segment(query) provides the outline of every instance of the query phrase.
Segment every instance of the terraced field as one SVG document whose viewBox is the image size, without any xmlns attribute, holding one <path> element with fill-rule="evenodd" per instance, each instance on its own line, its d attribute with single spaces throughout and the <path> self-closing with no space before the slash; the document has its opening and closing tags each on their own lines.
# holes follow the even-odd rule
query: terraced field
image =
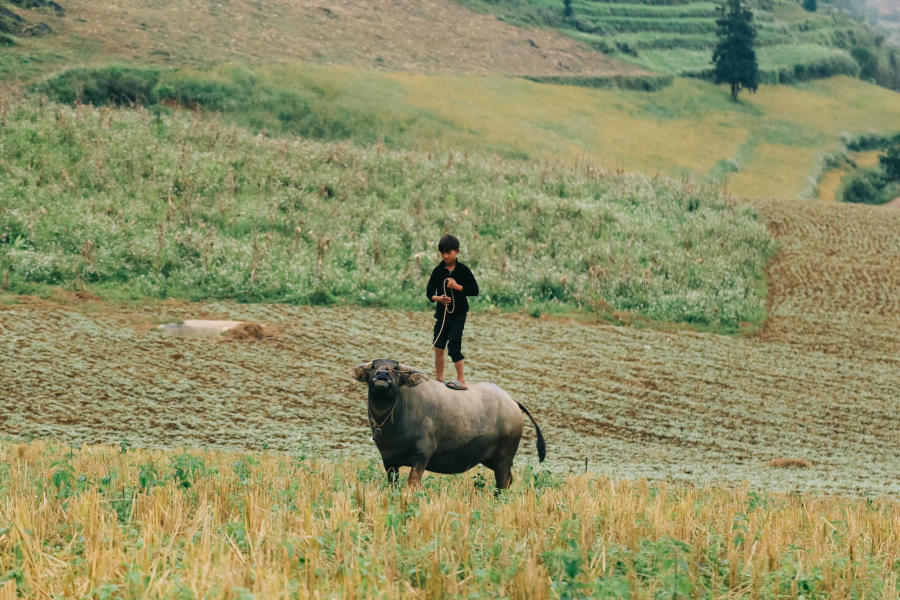
<svg viewBox="0 0 900 600">
<path fill-rule="evenodd" d="M 775 490 L 812 490 L 861 495 L 900 495 L 900 431 L 890 425 L 896 418 L 900 385 L 900 210 L 804 201 L 756 201 L 782 247 L 770 268 L 771 318 L 759 336 L 728 337 L 685 331 L 663 331 L 506 314 L 474 314 L 467 332 L 470 380 L 496 380 L 530 408 L 546 432 L 550 468 L 564 473 L 588 469 L 611 476 L 730 483 L 744 481 Z M 427 370 L 430 314 L 351 308 L 318 308 L 263 305 L 162 303 L 137 306 L 109 306 L 85 296 L 61 294 L 56 302 L 5 296 L 0 314 L 0 431 L 15 438 L 50 437 L 71 442 L 127 442 L 150 446 L 299 449 L 323 456 L 377 457 L 365 426 L 365 390 L 345 373 L 347 366 L 385 355 Z M 187 318 L 231 318 L 264 324 L 262 336 L 200 340 L 162 337 L 154 328 L 156 323 Z M 533 431 L 527 431 L 518 465 L 536 462 Z M 810 461 L 810 468 L 778 468 L 768 463 L 782 457 Z"/>
<path fill-rule="evenodd" d="M 490 11 L 507 20 L 525 23 L 546 23 L 608 54 L 650 70 L 669 74 L 707 77 L 711 68 L 712 51 L 717 39 L 717 4 L 706 0 L 670 2 L 651 0 L 572 0 L 570 16 L 564 16 L 558 2 L 535 0 L 528 2 L 487 3 L 481 0 L 460 0 L 478 9 Z M 821 12 L 807 13 L 796 0 L 769 0 L 765 2 L 750 2 L 757 31 L 757 54 L 763 83 L 774 84 L 845 74 L 856 75 L 859 67 L 850 54 L 836 44 L 846 29 L 855 27 L 852 22 L 823 6 Z"/>
</svg>

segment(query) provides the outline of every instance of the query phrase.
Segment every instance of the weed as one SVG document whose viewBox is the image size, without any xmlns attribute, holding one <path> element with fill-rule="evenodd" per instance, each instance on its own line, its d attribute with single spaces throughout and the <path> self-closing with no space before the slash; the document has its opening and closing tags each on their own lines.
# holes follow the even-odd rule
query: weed
<svg viewBox="0 0 900 600">
<path fill-rule="evenodd" d="M 165 141 L 156 137 L 155 117 L 147 113 L 23 106 L 19 127 L 3 137 L 7 169 L 28 173 L 28 163 L 41 164 L 45 177 L 61 183 L 48 187 L 30 176 L 3 179 L 0 187 L 11 200 L 7 229 L 18 244 L 0 244 L 0 264 L 9 264 L 9 288 L 22 292 L 31 284 L 86 286 L 131 297 L 233 298 L 248 302 L 347 303 L 408 308 L 422 307 L 420 286 L 429 265 L 414 257 L 433 247 L 435 222 L 456 231 L 483 286 L 485 306 L 531 307 L 534 316 L 558 308 L 583 311 L 602 303 L 656 320 L 694 323 L 723 331 L 737 331 L 740 321 L 757 322 L 763 306 L 759 283 L 773 247 L 764 228 L 747 212 L 725 206 L 715 192 L 637 176 L 599 177 L 578 170 L 534 167 L 485 159 L 462 161 L 449 167 L 443 158 L 338 145 L 265 141 L 221 124 L 181 114 L 163 118 L 169 132 Z M 696 238 L 694 252 L 704 257 L 702 264 L 678 249 L 684 235 Z M 396 273 L 391 286 L 381 284 L 379 272 Z M 418 198 L 423 211 L 409 211 L 407 198 Z M 94 198 L 86 208 L 79 198 L 85 192 Z M 482 227 L 484 223 L 504 223 L 502 230 Z M 378 270 L 368 268 L 373 257 L 378 259 Z"/>
<path fill-rule="evenodd" d="M 374 462 L 315 462 L 303 477 L 297 478 L 288 455 L 251 453 L 150 451 L 135 447 L 122 456 L 115 447 L 92 447 L 75 451 L 35 441 L 21 459 L 28 467 L 10 470 L 9 495 L 0 509 L 0 532 L 0 582 L 15 581 L 16 590 L 29 597 L 38 589 L 57 589 L 68 597 L 138 598 L 154 593 L 166 598 L 211 597 L 221 592 L 222 581 L 232 581 L 232 593 L 265 597 L 300 595 L 332 597 L 373 592 L 401 596 L 414 591 L 432 596 L 511 596 L 513 589 L 528 590 L 532 596 L 676 598 L 728 596 L 752 587 L 763 597 L 831 597 L 850 589 L 856 597 L 882 597 L 893 593 L 892 575 L 900 556 L 900 541 L 891 526 L 896 521 L 897 504 L 886 499 L 858 500 L 835 496 L 794 496 L 725 488 L 658 484 L 654 496 L 646 482 L 611 481 L 587 475 L 555 478 L 560 485 L 543 486 L 536 496 L 529 471 L 516 472 L 513 486 L 500 500 L 472 490 L 470 477 L 442 478 L 442 483 L 413 492 L 358 479 Z M 29 494 L 31 477 L 44 482 L 73 463 L 88 481 L 100 481 L 113 460 L 120 475 L 107 485 L 117 495 L 117 482 L 133 480 L 140 468 L 152 462 L 181 466 L 184 473 L 204 471 L 191 479 L 191 492 L 206 501 L 188 503 L 180 485 L 164 486 L 134 499 L 129 518 L 106 518 L 116 508 L 84 496 L 79 500 Z M 265 476 L 239 480 L 228 468 L 240 462 Z M 288 510 L 279 498 L 289 496 L 296 508 Z M 12 445 L 0 440 L 0 454 L 7 455 Z M 70 593 L 72 581 L 82 581 L 78 594 Z M 164 579 L 158 576 L 160 564 L 167 565 Z M 265 572 L 281 574 L 276 578 L 260 577 Z M 37 547 L 43 560 L 32 560 Z"/>
<path fill-rule="evenodd" d="M 170 464 L 176 484 L 183 488 L 189 488 L 193 485 L 197 478 L 206 474 L 206 468 L 202 458 L 192 454 L 187 453 L 183 453 L 172 457 Z"/>
<path fill-rule="evenodd" d="M 156 464 L 152 462 L 147 462 L 138 466 L 138 489 L 142 492 L 147 492 L 158 485 L 162 483 Z"/>
</svg>

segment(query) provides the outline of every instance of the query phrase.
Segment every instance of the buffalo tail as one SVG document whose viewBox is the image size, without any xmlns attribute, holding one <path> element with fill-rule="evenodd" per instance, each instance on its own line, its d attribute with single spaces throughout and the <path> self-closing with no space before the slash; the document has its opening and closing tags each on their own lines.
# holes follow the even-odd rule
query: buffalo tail
<svg viewBox="0 0 900 600">
<path fill-rule="evenodd" d="M 517 403 L 521 410 L 529 417 L 536 429 L 537 435 L 537 447 L 539 462 L 543 462 L 546 456 L 546 445 L 540 427 L 526 407 L 521 403 L 517 401 Z"/>
</svg>

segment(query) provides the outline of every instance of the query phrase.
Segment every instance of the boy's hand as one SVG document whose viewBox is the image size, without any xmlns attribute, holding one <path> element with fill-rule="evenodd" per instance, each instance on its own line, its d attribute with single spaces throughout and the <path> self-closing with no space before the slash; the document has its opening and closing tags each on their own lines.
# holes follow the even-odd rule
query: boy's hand
<svg viewBox="0 0 900 600">
<path fill-rule="evenodd" d="M 448 296 L 444 295 L 439 295 L 441 296 L 437 296 L 437 301 L 442 304 L 446 305 L 450 304 L 451 300 L 452 299 Z"/>
<path fill-rule="evenodd" d="M 458 291 L 462 291 L 463 289 L 464 288 L 453 279 L 449 278 L 447 281 L 447 287 L 453 290 Z"/>
</svg>

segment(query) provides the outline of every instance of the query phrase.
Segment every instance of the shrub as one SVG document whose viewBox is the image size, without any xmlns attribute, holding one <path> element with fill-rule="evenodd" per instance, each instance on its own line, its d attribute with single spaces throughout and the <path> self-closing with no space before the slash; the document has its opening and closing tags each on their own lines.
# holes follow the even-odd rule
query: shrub
<svg viewBox="0 0 900 600">
<path fill-rule="evenodd" d="M 866 172 L 860 172 L 849 175 L 847 180 L 843 185 L 840 194 L 842 201 L 852 203 L 875 204 L 878 196 L 878 190 L 876 185 L 873 181 L 872 173 Z"/>
<path fill-rule="evenodd" d="M 878 69 L 878 60 L 876 56 L 870 48 L 863 46 L 855 46 L 850 51 L 852 56 L 859 66 L 859 78 L 866 80 L 875 80 Z"/>
<path fill-rule="evenodd" d="M 900 132 L 892 134 L 870 131 L 865 133 L 853 135 L 842 135 L 842 141 L 848 150 L 858 152 L 885 149 L 892 145 L 900 145 Z"/>
<path fill-rule="evenodd" d="M 71 104 L 76 103 L 99 105 L 142 105 L 152 101 L 152 91 L 160 75 L 158 70 L 147 70 L 125 67 L 112 66 L 100 69 L 73 68 L 36 85 L 34 89 L 57 101 Z"/>
<path fill-rule="evenodd" d="M 240 107 L 247 96 L 246 92 L 235 85 L 210 79 L 192 78 L 183 78 L 170 83 L 160 85 L 154 88 L 159 101 L 173 101 L 180 105 L 190 108 L 203 108 L 216 111 L 223 111 Z"/>
<path fill-rule="evenodd" d="M 534 76 L 525 78 L 540 83 L 549 83 L 559 85 L 574 85 L 584 87 L 607 89 L 614 88 L 643 91 L 656 91 L 673 84 L 674 76 L 666 74 L 636 76 L 622 75 L 616 75 L 597 77 L 560 76 Z"/>
<path fill-rule="evenodd" d="M 879 162 L 885 174 L 887 182 L 900 181 L 900 141 L 897 141 L 886 150 L 884 155 L 879 156 Z"/>
</svg>

